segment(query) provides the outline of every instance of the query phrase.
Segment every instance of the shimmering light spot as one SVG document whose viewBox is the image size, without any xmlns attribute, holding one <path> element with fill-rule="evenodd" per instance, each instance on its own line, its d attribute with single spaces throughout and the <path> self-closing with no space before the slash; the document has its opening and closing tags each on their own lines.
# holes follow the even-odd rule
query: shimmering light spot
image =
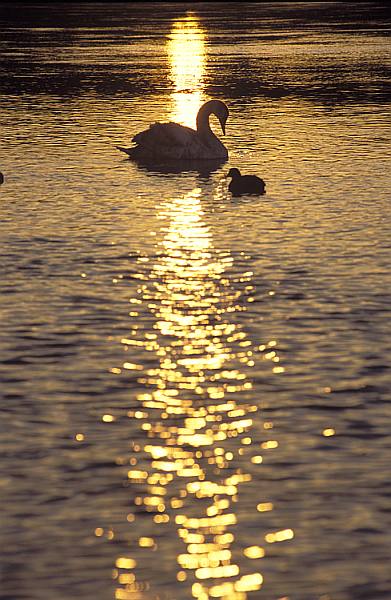
<svg viewBox="0 0 391 600">
<path fill-rule="evenodd" d="M 335 435 L 336 432 L 335 431 L 333 428 L 327 428 L 322 431 L 323 436 L 328 437 Z"/>
<path fill-rule="evenodd" d="M 271 440 L 261 443 L 261 448 L 264 449 L 272 449 L 278 447 L 278 441 L 274 440 Z"/>
<path fill-rule="evenodd" d="M 268 511 L 273 510 L 273 503 L 269 502 L 264 502 L 266 503 L 259 503 L 257 506 L 257 510 L 260 512 L 264 512 Z"/>
<path fill-rule="evenodd" d="M 183 501 L 179 499 L 173 499 L 172 498 L 171 503 L 172 508 L 176 509 L 177 508 L 181 508 L 183 505 Z"/>
<path fill-rule="evenodd" d="M 167 523 L 170 519 L 169 515 L 165 514 L 156 514 L 153 518 L 154 522 L 158 524 L 163 523 Z"/>
<path fill-rule="evenodd" d="M 135 581 L 131 584 L 127 584 L 125 589 L 119 588 L 115 590 L 115 600 L 141 600 L 145 598 L 144 593 L 148 591 L 150 587 L 149 583 L 145 582 L 139 582 Z"/>
<path fill-rule="evenodd" d="M 142 480 L 147 478 L 148 476 L 148 472 L 144 471 L 136 470 L 130 470 L 132 471 L 128 471 L 128 477 L 129 479 Z"/>
<path fill-rule="evenodd" d="M 154 539 L 149 537 L 140 537 L 139 540 L 139 546 L 142 547 L 148 548 L 149 547 L 153 547 L 155 544 Z"/>
<path fill-rule="evenodd" d="M 83 433 L 77 433 L 75 436 L 75 440 L 81 442 L 79 441 L 83 441 L 85 438 L 85 437 Z"/>
<path fill-rule="evenodd" d="M 260 558 L 264 557 L 265 553 L 264 549 L 258 546 L 251 546 L 244 549 L 244 555 L 249 558 L 254 559 Z"/>
<path fill-rule="evenodd" d="M 201 579 L 220 578 L 227 577 L 231 577 L 235 576 L 239 574 L 239 568 L 237 565 L 231 564 L 229 565 L 220 566 L 212 568 L 207 567 L 196 569 L 195 574 L 196 578 Z"/>
<path fill-rule="evenodd" d="M 291 539 L 294 537 L 294 533 L 292 529 L 286 529 L 284 530 L 279 531 L 272 533 L 270 533 L 265 536 L 265 541 L 269 543 L 272 543 L 284 541 Z"/>
<path fill-rule="evenodd" d="M 95 534 L 95 536 L 100 537 L 104 534 L 104 532 L 103 528 L 97 527 L 99 528 L 96 528 L 94 532 Z"/>
<path fill-rule="evenodd" d="M 144 366 L 135 364 L 135 363 L 134 363 L 127 362 L 123 363 L 123 368 L 129 370 L 143 370 L 143 367 Z"/>
<path fill-rule="evenodd" d="M 261 464 L 263 461 L 263 457 L 260 455 L 256 455 L 251 458 L 251 462 L 255 464 Z"/>
<path fill-rule="evenodd" d="M 263 582 L 263 576 L 259 573 L 255 573 L 253 574 L 245 575 L 241 577 L 239 581 L 235 583 L 235 590 L 240 591 L 253 591 L 258 590 L 261 586 Z"/>
<path fill-rule="evenodd" d="M 252 441 L 251 437 L 246 437 L 242 439 L 241 442 L 244 445 L 250 445 Z"/>
<path fill-rule="evenodd" d="M 134 412 L 134 417 L 137 419 L 147 418 L 149 414 L 143 411 L 138 411 L 138 410 Z"/>
<path fill-rule="evenodd" d="M 116 560 L 116 567 L 120 569 L 133 569 L 136 565 L 136 561 L 133 559 L 126 557 L 121 557 Z"/>
<path fill-rule="evenodd" d="M 123 573 L 118 576 L 118 582 L 121 584 L 130 584 L 134 582 L 136 578 L 134 574 L 132 573 Z"/>
<path fill-rule="evenodd" d="M 234 584 L 230 582 L 226 582 L 216 585 L 212 586 L 209 590 L 210 597 L 215 598 L 234 598 L 236 600 L 237 596 L 235 592 Z"/>
<path fill-rule="evenodd" d="M 102 421 L 105 422 L 113 422 L 115 419 L 116 418 L 112 415 L 108 414 L 104 414 L 102 417 Z"/>
</svg>

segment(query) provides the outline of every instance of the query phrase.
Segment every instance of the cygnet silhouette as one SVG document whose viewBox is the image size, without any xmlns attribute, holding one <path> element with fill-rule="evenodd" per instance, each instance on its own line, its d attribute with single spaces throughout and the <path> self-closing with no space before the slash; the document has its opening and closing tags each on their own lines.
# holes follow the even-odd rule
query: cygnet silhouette
<svg viewBox="0 0 391 600">
<path fill-rule="evenodd" d="M 228 177 L 230 177 L 231 181 L 228 187 L 229 190 L 233 196 L 250 195 L 259 195 L 265 193 L 265 182 L 260 178 L 254 175 L 241 175 L 239 169 L 235 168 L 231 168 L 228 173 Z"/>
</svg>

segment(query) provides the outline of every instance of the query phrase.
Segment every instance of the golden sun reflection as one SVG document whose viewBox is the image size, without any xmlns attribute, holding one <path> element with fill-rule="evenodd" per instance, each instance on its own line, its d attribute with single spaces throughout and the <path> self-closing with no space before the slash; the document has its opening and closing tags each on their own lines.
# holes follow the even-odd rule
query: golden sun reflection
<svg viewBox="0 0 391 600">
<path fill-rule="evenodd" d="M 263 558 L 265 549 L 257 545 L 247 547 L 240 552 L 235 546 L 235 530 L 238 520 L 236 508 L 240 486 L 252 478 L 244 469 L 243 452 L 255 454 L 254 464 L 262 462 L 250 434 L 256 407 L 247 400 L 253 386 L 246 371 L 253 366 L 254 349 L 241 328 L 233 319 L 235 313 L 243 310 L 240 301 L 242 292 L 233 288 L 226 273 L 233 265 L 232 255 L 225 251 L 217 251 L 213 246 L 210 229 L 205 222 L 201 201 L 201 189 L 196 188 L 186 195 L 163 202 L 159 209 L 159 217 L 165 224 L 156 259 L 147 276 L 147 282 L 139 288 L 142 303 L 147 304 L 154 318 L 153 328 L 146 333 L 144 340 L 135 340 L 156 358 L 156 365 L 146 367 L 137 379 L 144 389 L 138 396 L 139 408 L 128 412 L 129 418 L 138 420 L 145 437 L 145 442 L 134 444 L 128 479 L 139 491 L 135 497 L 134 518 L 139 510 L 152 516 L 153 528 L 139 539 L 139 547 L 154 552 L 164 545 L 161 536 L 155 537 L 153 527 L 164 525 L 176 528 L 176 534 L 184 546 L 177 556 L 177 582 L 190 586 L 192 596 L 200 600 L 215 598 L 244 600 L 248 592 L 258 590 L 262 585 L 264 576 L 252 566 L 254 561 Z M 121 584 L 122 569 L 118 569 L 118 598 L 133 598 L 134 582 Z M 258 512 L 272 510 L 271 502 L 258 506 Z M 243 285 L 251 279 L 249 274 L 240 276 Z M 132 339 L 126 338 L 122 342 L 132 344 Z"/>
<path fill-rule="evenodd" d="M 175 89 L 172 95 L 173 108 L 171 114 L 171 119 L 181 124 L 195 128 L 196 117 L 198 110 L 203 102 L 203 81 L 205 66 L 205 34 L 199 23 L 198 19 L 195 15 L 189 14 L 184 18 L 174 22 L 167 44 L 167 49 L 171 74 Z"/>
<path fill-rule="evenodd" d="M 264 557 L 265 549 L 258 542 L 266 545 L 292 537 L 291 530 L 268 532 L 246 546 L 238 539 L 239 510 L 238 505 L 240 487 L 252 479 L 250 472 L 264 461 L 259 449 L 267 451 L 279 446 L 274 439 L 262 445 L 253 438 L 253 418 L 258 408 L 251 401 L 252 384 L 249 374 L 254 365 L 254 353 L 264 352 L 263 358 L 273 365 L 278 359 L 274 339 L 257 348 L 252 345 L 235 316 L 244 309 L 242 294 L 251 289 L 251 272 L 242 273 L 235 288 L 229 276 L 234 260 L 229 251 L 215 249 L 202 204 L 202 190 L 197 187 L 190 192 L 161 202 L 157 209 L 162 225 L 154 256 L 141 258 L 137 297 L 130 300 L 130 304 L 142 306 L 149 316 L 121 340 L 136 362 L 126 361 L 122 367 L 133 373 L 138 387 L 137 404 L 126 413 L 140 432 L 133 443 L 127 478 L 133 492 L 133 506 L 127 517 L 135 532 L 132 553 L 118 557 L 113 576 L 117 582 L 116 598 L 123 600 L 154 600 L 161 597 L 154 589 L 157 569 L 161 568 L 165 579 L 176 569 L 174 585 L 187 588 L 187 596 L 202 600 L 214 599 L 245 600 L 250 592 L 259 590 L 263 584 L 263 576 L 258 570 L 258 561 Z M 192 126 L 201 101 L 205 57 L 203 33 L 196 18 L 191 15 L 174 23 L 167 47 L 175 87 L 172 119 Z M 273 510 L 273 503 L 252 498 L 255 516 Z M 264 423 L 265 430 L 272 428 L 272 422 Z M 115 418 L 104 414 L 104 422 Z M 132 311 L 130 315 L 137 319 L 138 312 Z"/>
</svg>

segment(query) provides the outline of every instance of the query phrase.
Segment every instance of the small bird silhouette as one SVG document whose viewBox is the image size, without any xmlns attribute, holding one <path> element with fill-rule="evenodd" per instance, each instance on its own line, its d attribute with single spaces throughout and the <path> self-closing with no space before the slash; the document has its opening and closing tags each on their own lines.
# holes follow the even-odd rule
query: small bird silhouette
<svg viewBox="0 0 391 600">
<path fill-rule="evenodd" d="M 265 182 L 260 178 L 254 175 L 241 175 L 239 169 L 235 168 L 231 168 L 228 173 L 228 177 L 230 177 L 231 181 L 228 187 L 229 190 L 233 196 L 248 195 L 259 195 L 265 193 Z"/>
</svg>

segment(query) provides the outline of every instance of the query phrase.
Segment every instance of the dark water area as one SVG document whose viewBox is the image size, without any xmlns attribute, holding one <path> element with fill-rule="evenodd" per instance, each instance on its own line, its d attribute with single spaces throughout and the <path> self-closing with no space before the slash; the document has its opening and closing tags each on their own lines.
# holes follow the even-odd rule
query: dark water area
<svg viewBox="0 0 391 600">
<path fill-rule="evenodd" d="M 0 526 L 0 600 L 212 600 L 389 600 L 391 596 L 391 422 L 390 67 L 390 12 L 386 2 L 252 3 L 51 3 L 0 3 L 0 170 L 5 176 L 0 189 L 0 382 L 1 521 Z M 212 98 L 224 101 L 230 110 L 224 138 L 230 159 L 206 165 L 134 164 L 116 149 L 155 121 L 173 121 L 193 127 L 200 104 Z M 232 166 L 265 179 L 266 195 L 235 198 L 228 191 L 227 172 Z M 212 128 L 221 135 L 213 116 Z"/>
<path fill-rule="evenodd" d="M 208 95 L 267 97 L 297 96 L 329 103 L 352 101 L 390 101 L 390 63 L 369 59 L 366 54 L 355 54 L 344 40 L 351 42 L 355 35 L 364 43 L 378 37 L 380 42 L 389 35 L 391 16 L 388 3 L 309 2 L 305 3 L 263 3 L 262 9 L 257 3 L 225 3 L 201 2 L 186 4 L 185 10 L 196 10 L 208 32 L 214 30 L 217 34 L 208 40 L 211 51 L 223 44 L 232 43 L 236 50 L 230 58 L 229 68 L 205 77 L 204 88 Z M 153 58 L 148 42 L 153 38 L 163 42 L 169 35 L 173 20 L 183 15 L 183 3 L 159 3 L 135 3 L 131 9 L 123 3 L 89 3 L 88 7 L 77 3 L 48 3 L 40 5 L 17 3 L 2 3 L 0 7 L 3 32 L 0 83 L 0 91 L 6 93 L 44 93 L 68 96 L 78 95 L 94 90 L 102 95 L 171 92 L 173 83 L 168 66 Z M 292 69 L 284 53 L 269 65 L 271 57 L 245 52 L 255 44 L 270 44 L 285 45 L 310 44 L 311 53 Z M 327 57 L 327 47 L 336 43 L 342 52 Z M 109 55 L 105 52 L 108 46 L 112 49 Z"/>
</svg>

